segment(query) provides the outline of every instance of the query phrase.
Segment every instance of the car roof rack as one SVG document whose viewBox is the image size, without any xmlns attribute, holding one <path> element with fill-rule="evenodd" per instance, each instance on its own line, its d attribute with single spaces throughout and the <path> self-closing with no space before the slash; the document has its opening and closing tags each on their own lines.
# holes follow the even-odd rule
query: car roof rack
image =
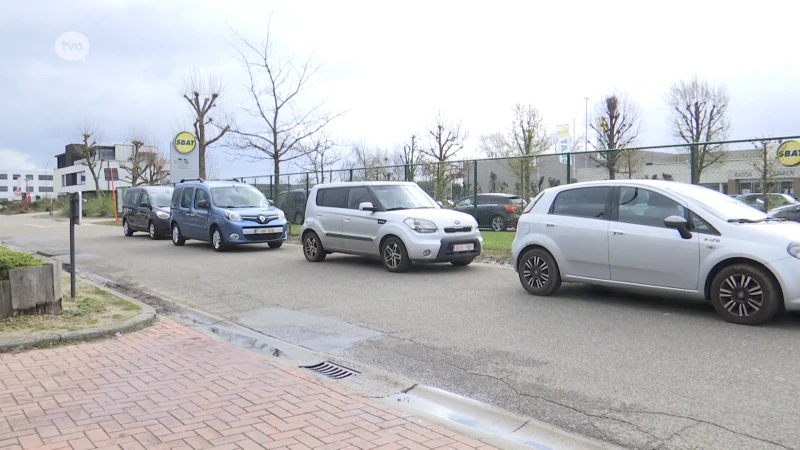
<svg viewBox="0 0 800 450">
<path fill-rule="evenodd" d="M 199 178 L 195 178 L 181 179 L 180 182 L 181 183 L 189 181 L 195 181 L 204 182 L 204 180 L 203 179 L 198 177 Z"/>
</svg>

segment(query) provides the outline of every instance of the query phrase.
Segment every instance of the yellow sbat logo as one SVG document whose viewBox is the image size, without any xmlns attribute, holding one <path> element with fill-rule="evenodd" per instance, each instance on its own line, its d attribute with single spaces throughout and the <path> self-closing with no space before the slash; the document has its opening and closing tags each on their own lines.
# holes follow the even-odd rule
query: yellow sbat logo
<svg viewBox="0 0 800 450">
<path fill-rule="evenodd" d="M 196 138 L 192 133 L 183 131 L 179 133 L 174 140 L 174 145 L 177 151 L 183 154 L 187 154 L 191 152 L 195 149 L 196 145 Z"/>
<path fill-rule="evenodd" d="M 559 126 L 557 130 L 559 137 L 564 138 L 568 137 L 569 131 L 567 130 L 569 130 L 568 126 L 562 126 L 564 125 L 560 126 Z"/>
<path fill-rule="evenodd" d="M 800 164 L 800 142 L 796 141 L 786 141 L 779 146 L 777 150 L 777 157 L 780 163 L 786 166 L 795 166 Z"/>
</svg>

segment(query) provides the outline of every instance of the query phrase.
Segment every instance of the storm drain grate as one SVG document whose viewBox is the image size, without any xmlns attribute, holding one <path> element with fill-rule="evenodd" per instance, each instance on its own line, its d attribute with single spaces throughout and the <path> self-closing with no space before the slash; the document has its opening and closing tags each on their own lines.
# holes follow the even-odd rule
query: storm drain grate
<svg viewBox="0 0 800 450">
<path fill-rule="evenodd" d="M 315 365 L 307 366 L 300 366 L 300 368 L 307 369 L 321 374 L 334 379 L 343 379 L 362 373 L 358 371 L 329 361 L 326 361 Z"/>
</svg>

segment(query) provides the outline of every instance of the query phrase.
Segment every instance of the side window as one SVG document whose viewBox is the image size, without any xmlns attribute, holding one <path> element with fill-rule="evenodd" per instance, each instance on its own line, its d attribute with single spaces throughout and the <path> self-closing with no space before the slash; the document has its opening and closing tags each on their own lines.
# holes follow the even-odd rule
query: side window
<svg viewBox="0 0 800 450">
<path fill-rule="evenodd" d="M 622 222 L 648 226 L 659 227 L 665 228 L 664 219 L 670 216 L 676 216 L 685 217 L 686 213 L 683 206 L 661 194 L 645 189 L 634 187 L 620 187 L 619 210 L 618 220 Z"/>
<path fill-rule="evenodd" d="M 358 209 L 360 203 L 365 202 L 374 202 L 369 192 L 368 188 L 364 187 L 354 187 L 349 189 L 349 200 L 348 204 L 350 209 Z"/>
<path fill-rule="evenodd" d="M 194 207 L 197 209 L 208 209 L 209 197 L 207 192 L 203 189 L 197 189 L 195 197 Z M 205 208 L 202 208 L 198 207 L 198 203 L 203 200 L 207 202 Z"/>
<path fill-rule="evenodd" d="M 142 194 L 138 202 L 140 206 L 146 206 L 149 204 L 149 200 L 148 195 L 146 192 L 142 191 Z"/>
<path fill-rule="evenodd" d="M 467 207 L 475 205 L 474 204 L 473 199 L 472 197 L 468 197 L 459 201 L 456 205 L 456 207 Z"/>
<path fill-rule="evenodd" d="M 295 192 L 297 193 L 293 193 L 294 201 L 295 203 L 300 204 L 304 203 L 305 201 L 304 196 L 302 192 Z"/>
<path fill-rule="evenodd" d="M 478 196 L 477 199 L 477 204 L 480 205 L 489 205 L 496 204 L 498 203 L 495 197 L 483 196 Z"/>
<path fill-rule="evenodd" d="M 182 193 L 180 206 L 183 208 L 190 208 L 191 205 L 194 192 L 194 188 L 184 188 Z"/>
<path fill-rule="evenodd" d="M 347 208 L 347 188 L 330 188 L 319 191 L 324 194 L 322 194 L 320 199 L 318 194 L 318 203 L 320 206 L 336 208 Z"/>
<path fill-rule="evenodd" d="M 137 198 L 136 200 L 136 195 L 138 191 L 134 189 L 129 189 L 125 194 L 124 200 L 124 204 L 132 206 L 135 205 Z"/>
<path fill-rule="evenodd" d="M 715 229 L 706 221 L 693 212 L 690 212 L 691 222 L 691 231 L 700 233 L 707 234 L 719 235 L 719 232 Z"/>
<path fill-rule="evenodd" d="M 177 208 L 182 197 L 181 198 L 183 188 L 175 188 L 173 191 L 171 202 L 172 207 L 173 207 Z"/>
<path fill-rule="evenodd" d="M 560 192 L 556 197 L 551 207 L 551 214 L 590 218 L 607 219 L 605 215 L 606 205 L 611 188 L 603 186 L 601 187 L 591 187 L 571 189 Z"/>
</svg>

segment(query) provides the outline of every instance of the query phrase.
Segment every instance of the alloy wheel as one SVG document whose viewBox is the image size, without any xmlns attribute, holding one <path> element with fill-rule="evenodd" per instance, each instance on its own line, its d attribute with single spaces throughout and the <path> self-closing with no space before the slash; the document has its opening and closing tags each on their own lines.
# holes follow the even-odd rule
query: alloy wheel
<svg viewBox="0 0 800 450">
<path fill-rule="evenodd" d="M 395 269 L 401 265 L 402 259 L 402 252 L 397 243 L 393 242 L 385 246 L 384 252 L 384 258 L 388 267 Z"/>
<path fill-rule="evenodd" d="M 741 274 L 732 275 L 725 279 L 719 289 L 719 295 L 720 301 L 724 308 L 731 314 L 740 317 L 749 317 L 759 312 L 764 304 L 764 293 L 760 284 L 752 277 Z"/>
<path fill-rule="evenodd" d="M 155 227 L 154 223 L 151 222 L 149 228 L 150 237 L 153 238 L 156 236 Z"/>
<path fill-rule="evenodd" d="M 125 235 L 129 234 L 129 226 L 127 221 L 124 221 L 123 224 L 123 231 Z"/>
<path fill-rule="evenodd" d="M 316 257 L 317 253 L 317 244 L 316 239 L 312 236 L 306 237 L 304 248 L 307 257 L 312 259 Z"/>
<path fill-rule="evenodd" d="M 173 226 L 172 231 L 172 238 L 174 243 L 178 243 L 180 239 L 180 232 L 177 226 Z"/>
<path fill-rule="evenodd" d="M 220 233 L 219 230 L 215 230 L 212 236 L 212 243 L 215 249 L 219 249 L 221 246 L 222 238 Z"/>
<path fill-rule="evenodd" d="M 504 222 L 502 218 L 498 217 L 495 217 L 492 221 L 492 222 L 491 226 L 493 231 L 503 231 Z"/>
<path fill-rule="evenodd" d="M 526 261 L 523 267 L 523 279 L 530 287 L 538 289 L 544 288 L 547 284 L 550 278 L 550 269 L 545 259 L 539 256 L 534 256 Z"/>
</svg>

